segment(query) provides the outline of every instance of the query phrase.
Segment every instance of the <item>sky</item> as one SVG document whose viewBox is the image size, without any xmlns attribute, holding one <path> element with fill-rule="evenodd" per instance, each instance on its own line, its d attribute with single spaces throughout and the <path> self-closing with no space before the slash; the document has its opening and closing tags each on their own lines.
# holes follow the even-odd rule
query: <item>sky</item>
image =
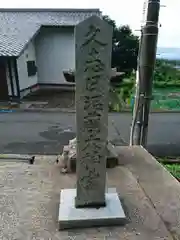
<svg viewBox="0 0 180 240">
<path fill-rule="evenodd" d="M 103 0 L 53 0 L 49 1 L 41 0 L 7 0 L 1 2 L 0 8 L 99 8 L 103 14 L 108 15 L 116 21 L 117 25 L 121 25 L 128 24 L 132 29 L 135 34 L 139 34 L 138 30 L 140 29 L 142 17 L 144 0 L 111 0 L 107 1 Z M 161 0 L 161 5 L 163 5 L 160 10 L 160 17 L 159 21 L 162 26 L 159 30 L 159 35 L 158 46 L 163 47 L 180 47 L 180 0 Z"/>
</svg>

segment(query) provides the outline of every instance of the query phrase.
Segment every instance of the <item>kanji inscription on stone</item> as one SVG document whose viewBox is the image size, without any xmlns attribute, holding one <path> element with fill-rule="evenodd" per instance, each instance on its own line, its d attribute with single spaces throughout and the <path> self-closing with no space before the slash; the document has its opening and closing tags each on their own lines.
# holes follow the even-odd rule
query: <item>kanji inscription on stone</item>
<svg viewBox="0 0 180 240">
<path fill-rule="evenodd" d="M 112 39 L 112 28 L 108 23 L 96 16 L 93 16 L 77 25 L 75 30 L 76 48 L 76 69 L 75 73 L 76 89 L 76 116 L 77 138 L 77 188 L 75 202 L 76 207 L 98 207 L 105 206 L 106 168 L 106 148 L 108 133 L 108 103 L 109 81 L 111 73 L 111 61 Z"/>
</svg>

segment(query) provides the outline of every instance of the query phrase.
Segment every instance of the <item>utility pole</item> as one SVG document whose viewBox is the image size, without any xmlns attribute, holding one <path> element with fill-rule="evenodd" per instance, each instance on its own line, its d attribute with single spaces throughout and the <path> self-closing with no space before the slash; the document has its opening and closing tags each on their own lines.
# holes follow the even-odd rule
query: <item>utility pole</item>
<svg viewBox="0 0 180 240">
<path fill-rule="evenodd" d="M 142 31 L 140 43 L 138 63 L 138 68 L 137 70 L 138 74 L 138 78 L 139 90 L 135 92 L 137 95 L 135 100 L 134 109 L 134 127 L 132 123 L 131 136 L 130 143 L 133 145 L 141 145 L 146 147 L 147 142 L 148 126 L 150 106 L 151 101 L 152 97 L 152 89 L 154 68 L 156 59 L 156 55 L 158 35 L 158 26 L 160 6 L 160 0 L 148 0 L 147 14 L 145 23 L 142 27 Z"/>
</svg>

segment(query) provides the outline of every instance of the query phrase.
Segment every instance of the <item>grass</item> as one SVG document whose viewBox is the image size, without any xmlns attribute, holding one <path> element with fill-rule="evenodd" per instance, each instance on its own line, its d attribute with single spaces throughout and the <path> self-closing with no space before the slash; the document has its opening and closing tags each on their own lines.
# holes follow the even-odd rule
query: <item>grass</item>
<svg viewBox="0 0 180 240">
<path fill-rule="evenodd" d="M 180 157 L 170 157 L 158 158 L 157 156 L 157 160 L 172 174 L 175 178 L 180 179 Z"/>
<path fill-rule="evenodd" d="M 180 179 L 180 164 L 164 164 L 165 168 L 176 178 Z"/>
</svg>

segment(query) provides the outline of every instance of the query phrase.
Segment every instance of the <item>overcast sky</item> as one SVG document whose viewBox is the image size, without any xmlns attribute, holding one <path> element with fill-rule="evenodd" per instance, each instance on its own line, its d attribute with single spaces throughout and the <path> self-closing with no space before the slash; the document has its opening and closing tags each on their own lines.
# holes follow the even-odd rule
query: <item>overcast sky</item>
<svg viewBox="0 0 180 240">
<path fill-rule="evenodd" d="M 136 30 L 140 29 L 140 25 L 142 18 L 142 12 L 144 0 L 91 0 L 52 0 L 48 1 L 44 0 L 7 0 L 5 1 L 1 1 L 1 8 L 17 8 L 21 7 L 24 8 L 28 7 L 33 8 L 68 8 L 99 8 L 103 13 L 108 15 L 115 20 L 118 25 L 125 24 L 129 24 L 132 29 Z M 165 5 L 167 7 L 162 7 L 160 13 L 160 22 L 163 26 L 160 28 L 159 41 L 159 46 L 174 47 L 180 47 L 180 0 L 161 0 L 161 5 Z"/>
</svg>

